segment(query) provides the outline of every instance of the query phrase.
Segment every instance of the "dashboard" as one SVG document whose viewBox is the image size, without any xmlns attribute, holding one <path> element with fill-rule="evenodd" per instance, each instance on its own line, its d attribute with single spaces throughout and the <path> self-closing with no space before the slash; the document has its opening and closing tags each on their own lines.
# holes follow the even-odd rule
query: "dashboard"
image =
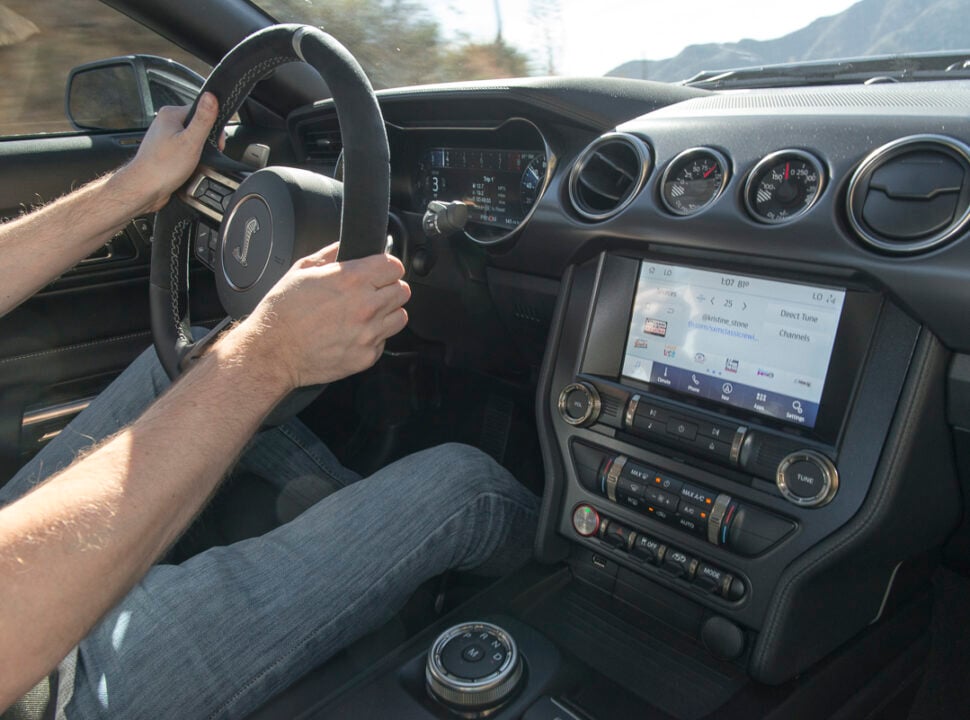
<svg viewBox="0 0 970 720">
<path fill-rule="evenodd" d="M 411 329 L 422 340 L 444 344 L 449 359 L 497 375 L 538 370 L 537 420 L 546 478 L 537 550 L 541 560 L 568 559 L 577 572 L 646 608 L 675 597 L 729 622 L 746 641 L 730 660 L 764 683 L 789 679 L 880 617 L 909 562 L 943 541 L 956 525 L 962 505 L 949 436 L 970 419 L 945 414 L 948 366 L 970 348 L 970 327 L 957 310 L 970 304 L 970 118 L 970 84 L 959 82 L 809 88 L 711 93 L 639 81 L 533 81 L 381 92 L 392 157 L 391 219 L 412 286 Z M 289 118 L 293 149 L 309 166 L 337 170 L 339 129 L 332 106 L 322 102 Z M 463 237 L 427 238 L 421 230 L 421 217 L 431 201 L 465 203 L 470 220 Z M 331 139 L 326 156 L 313 155 L 320 137 Z"/>
</svg>

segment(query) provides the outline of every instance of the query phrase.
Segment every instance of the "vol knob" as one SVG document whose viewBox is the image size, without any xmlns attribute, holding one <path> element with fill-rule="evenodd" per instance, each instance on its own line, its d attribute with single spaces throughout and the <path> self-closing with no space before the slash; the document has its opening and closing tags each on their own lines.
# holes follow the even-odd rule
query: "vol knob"
<svg viewBox="0 0 970 720">
<path fill-rule="evenodd" d="M 585 382 L 579 382 L 568 385 L 562 389 L 558 402 L 558 407 L 560 414 L 564 421 L 573 426 L 584 426 L 592 424 L 599 417 L 601 406 L 600 396 L 595 387 Z"/>
</svg>

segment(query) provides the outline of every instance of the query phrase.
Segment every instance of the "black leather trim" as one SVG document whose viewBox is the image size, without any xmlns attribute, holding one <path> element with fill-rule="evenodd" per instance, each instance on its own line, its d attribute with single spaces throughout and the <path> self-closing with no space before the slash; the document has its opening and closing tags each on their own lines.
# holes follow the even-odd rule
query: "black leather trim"
<svg viewBox="0 0 970 720">
<path fill-rule="evenodd" d="M 749 670 L 754 679 L 770 684 L 785 682 L 825 656 L 876 619 L 892 573 L 898 563 L 942 542 L 957 521 L 960 505 L 949 435 L 945 425 L 943 395 L 947 352 L 933 335 L 922 331 L 895 418 L 868 496 L 859 512 L 848 524 L 793 563 L 783 574 L 775 590 L 766 621 L 753 652 Z"/>
<path fill-rule="evenodd" d="M 558 480 L 564 476 L 564 470 L 555 439 L 548 404 L 543 399 L 553 396 L 552 385 L 562 330 L 571 293 L 575 266 L 569 266 L 563 275 L 547 341 L 536 392 L 536 422 L 545 478 L 534 548 L 535 557 L 542 562 L 551 563 L 564 559 L 569 551 L 569 544 L 555 532 L 561 503 L 563 483 Z"/>
</svg>

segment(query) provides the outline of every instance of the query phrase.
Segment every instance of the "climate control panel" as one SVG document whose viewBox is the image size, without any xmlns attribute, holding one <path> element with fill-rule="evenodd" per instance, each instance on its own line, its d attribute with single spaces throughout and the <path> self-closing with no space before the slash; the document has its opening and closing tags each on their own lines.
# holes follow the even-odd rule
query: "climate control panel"
<svg viewBox="0 0 970 720">
<path fill-rule="evenodd" d="M 612 502 L 634 510 L 646 517 L 659 521 L 676 530 L 704 539 L 709 543 L 747 557 L 760 555 L 795 530 L 795 523 L 788 519 L 741 502 L 728 494 L 691 482 L 626 455 L 616 454 L 576 441 L 571 448 L 580 483 L 588 490 Z"/>
</svg>

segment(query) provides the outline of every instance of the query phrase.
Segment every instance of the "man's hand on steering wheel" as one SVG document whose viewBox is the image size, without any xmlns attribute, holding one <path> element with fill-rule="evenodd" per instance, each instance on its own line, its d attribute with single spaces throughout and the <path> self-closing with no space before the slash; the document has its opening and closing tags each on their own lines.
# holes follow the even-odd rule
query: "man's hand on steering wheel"
<svg viewBox="0 0 970 720">
<path fill-rule="evenodd" d="M 361 259 L 343 262 L 336 262 L 338 244 L 333 244 L 296 262 L 262 300 L 243 325 L 258 338 L 255 342 L 265 342 L 266 354 L 284 368 L 290 380 L 290 390 L 309 385 L 330 383 L 369 368 L 381 357 L 386 339 L 401 331 L 409 319 L 403 305 L 410 299 L 410 287 L 403 281 L 404 267 L 398 259 L 387 255 L 375 255 Z"/>
<path fill-rule="evenodd" d="M 167 204 L 173 192 L 185 182 L 198 164 L 202 149 L 218 114 L 218 104 L 214 95 L 206 92 L 200 99 L 197 110 L 187 128 L 183 125 L 190 110 L 189 106 L 179 107 L 167 106 L 160 109 L 141 143 L 137 154 L 122 171 L 130 180 L 133 190 L 147 199 L 143 212 L 156 212 Z"/>
</svg>

